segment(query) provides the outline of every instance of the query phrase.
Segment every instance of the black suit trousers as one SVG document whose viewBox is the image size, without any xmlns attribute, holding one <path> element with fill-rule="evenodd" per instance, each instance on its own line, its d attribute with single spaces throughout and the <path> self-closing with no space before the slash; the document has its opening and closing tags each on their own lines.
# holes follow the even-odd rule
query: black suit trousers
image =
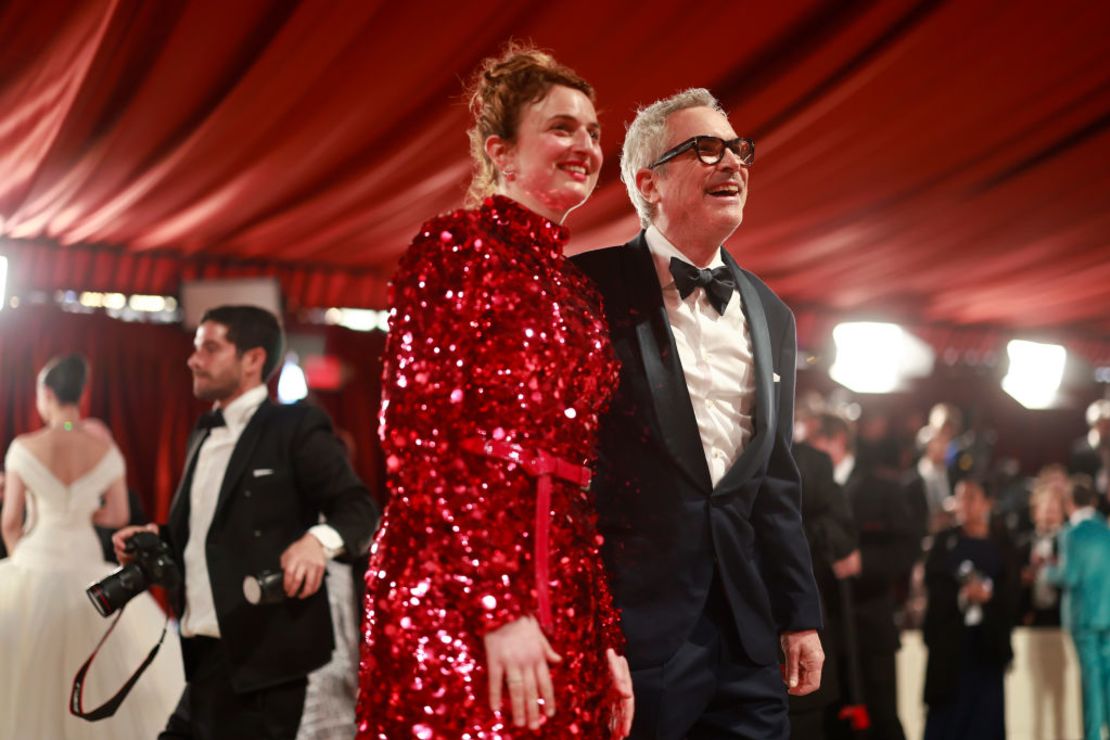
<svg viewBox="0 0 1110 740">
<path fill-rule="evenodd" d="M 778 664 L 757 665 L 748 658 L 736 633 L 735 621 L 718 580 L 714 579 L 707 602 L 693 630 L 675 654 L 662 665 L 633 671 L 636 710 L 631 738 L 635 740 L 787 740 L 789 733 L 786 692 Z"/>
<path fill-rule="evenodd" d="M 298 732 L 306 696 L 307 678 L 301 678 L 274 686 L 239 694 L 232 688 L 227 658 L 218 639 L 199 637 L 182 639 L 192 665 L 191 677 L 177 706 L 158 740 L 240 740 L 247 738 L 262 740 L 293 740 Z"/>
</svg>

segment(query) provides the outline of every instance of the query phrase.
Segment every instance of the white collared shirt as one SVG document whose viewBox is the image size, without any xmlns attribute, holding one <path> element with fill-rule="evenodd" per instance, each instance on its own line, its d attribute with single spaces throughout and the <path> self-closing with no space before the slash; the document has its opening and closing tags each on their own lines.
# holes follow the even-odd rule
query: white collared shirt
<svg viewBox="0 0 1110 740">
<path fill-rule="evenodd" d="M 843 487 L 848 481 L 854 469 L 855 463 L 855 456 L 850 454 L 842 458 L 841 461 L 834 466 L 834 472 L 833 476 L 836 483 Z"/>
<path fill-rule="evenodd" d="M 943 465 L 938 465 L 926 456 L 922 456 L 917 462 L 917 470 L 923 481 L 930 520 L 946 510 L 945 506 L 952 493 L 947 471 Z"/>
<path fill-rule="evenodd" d="M 1091 506 L 1076 508 L 1069 517 L 1069 525 L 1073 527 L 1084 521 L 1094 518 L 1096 514 L 1096 508 Z"/>
<path fill-rule="evenodd" d="M 743 452 L 753 433 L 753 407 L 755 399 L 754 357 L 750 334 L 738 289 L 733 294 L 723 314 L 718 313 L 699 286 L 683 300 L 668 267 L 672 257 L 692 264 L 655 226 L 647 228 L 645 237 L 655 265 L 669 322 L 673 333 L 713 485 L 717 485 Z M 708 269 L 725 265 L 719 248 Z"/>
<path fill-rule="evenodd" d="M 213 520 L 222 483 L 234 449 L 243 431 L 268 394 L 266 385 L 258 385 L 244 393 L 221 410 L 227 426 L 213 428 L 198 452 L 190 491 L 189 536 L 184 552 L 185 580 L 185 609 L 181 622 L 181 634 L 186 637 L 205 636 L 219 638 L 220 634 L 207 563 L 205 542 Z M 326 525 L 317 525 L 309 530 L 324 546 L 330 556 L 342 549 L 342 539 L 334 529 Z"/>
</svg>

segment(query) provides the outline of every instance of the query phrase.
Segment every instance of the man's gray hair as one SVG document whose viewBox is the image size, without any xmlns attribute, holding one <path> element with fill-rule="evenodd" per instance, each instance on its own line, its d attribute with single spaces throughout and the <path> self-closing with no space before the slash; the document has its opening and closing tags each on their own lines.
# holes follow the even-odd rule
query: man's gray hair
<svg viewBox="0 0 1110 740">
<path fill-rule="evenodd" d="M 623 145 L 621 159 L 621 178 L 640 219 L 641 225 L 645 228 L 651 224 L 654 209 L 639 192 L 636 182 L 636 175 L 639 170 L 647 168 L 663 154 L 667 141 L 666 123 L 669 116 L 681 110 L 697 107 L 708 107 L 722 114 L 727 115 L 716 98 L 705 88 L 689 88 L 638 110 L 635 119 L 628 127 Z"/>
</svg>

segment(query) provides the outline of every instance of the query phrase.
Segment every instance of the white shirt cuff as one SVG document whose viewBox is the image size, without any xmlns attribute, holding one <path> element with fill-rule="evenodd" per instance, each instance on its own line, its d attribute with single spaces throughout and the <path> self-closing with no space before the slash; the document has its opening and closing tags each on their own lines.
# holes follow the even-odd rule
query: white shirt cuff
<svg viewBox="0 0 1110 740">
<path fill-rule="evenodd" d="M 324 548 L 326 557 L 331 559 L 343 553 L 344 549 L 343 541 L 338 532 L 328 525 L 324 524 L 319 524 L 310 528 L 308 532 L 316 538 Z"/>
</svg>

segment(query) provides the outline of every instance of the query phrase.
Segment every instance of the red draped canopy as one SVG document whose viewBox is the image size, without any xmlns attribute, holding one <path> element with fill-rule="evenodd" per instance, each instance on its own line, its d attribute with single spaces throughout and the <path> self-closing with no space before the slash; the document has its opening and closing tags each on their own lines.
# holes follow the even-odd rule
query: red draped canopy
<svg viewBox="0 0 1110 740">
<path fill-rule="evenodd" d="M 88 288 L 134 292 L 174 292 L 183 276 L 277 273 L 291 307 L 329 305 L 381 307 L 390 270 L 423 218 L 459 206 L 469 174 L 461 80 L 509 38 L 532 39 L 595 83 L 607 162 L 595 197 L 569 219 L 576 251 L 624 241 L 638 228 L 616 171 L 622 131 L 638 105 L 688 86 L 707 86 L 723 101 L 738 131 L 759 141 L 745 223 L 727 246 L 795 306 L 823 315 L 863 313 L 928 324 L 1036 329 L 1101 340 L 1110 332 L 1110 44 L 1110 4 L 1103 2 L 789 2 L 452 2 L 137 0 L 15 0 L 0 7 L 0 252 L 11 256 L 12 289 Z"/>
<path fill-rule="evenodd" d="M 1090 361 L 1110 363 L 1110 3 L 964 0 L 640 2 L 594 0 L 459 2 L 356 0 L 10 0 L 0 5 L 0 254 L 9 258 L 9 292 L 67 289 L 174 294 L 184 278 L 276 274 L 289 309 L 319 306 L 383 307 L 392 267 L 424 218 L 459 206 L 469 176 L 462 84 L 481 59 L 517 37 L 546 47 L 596 85 L 607 161 L 596 195 L 569 218 L 575 251 L 626 241 L 639 228 L 616 172 L 622 132 L 638 106 L 688 86 L 707 86 L 722 100 L 737 130 L 759 142 L 745 224 L 727 245 L 740 262 L 765 278 L 796 309 L 802 343 L 817 347 L 836 318 L 863 316 L 903 321 L 938 348 L 989 357 L 1013 334 L 1057 338 Z M 139 326 L 25 307 L 0 313 L 0 444 L 35 425 L 33 375 L 51 354 L 77 350 L 91 356 L 95 373 L 90 412 L 107 420 L 131 462 L 128 473 L 155 516 L 164 516 L 198 406 L 187 395 L 189 338 L 174 327 Z M 319 399 L 352 435 L 362 476 L 374 482 L 381 472 L 374 437 L 380 335 L 359 335 L 329 329 L 326 350 L 359 370 L 343 392 Z M 1058 457 L 1083 423 L 1072 410 L 1039 415 L 1040 436 L 1010 435 L 1028 448 L 1056 444 L 1043 458 Z M 993 401 L 1004 429 L 1019 429 L 1016 407 Z M 980 402 L 980 383 L 955 400 Z"/>
</svg>

